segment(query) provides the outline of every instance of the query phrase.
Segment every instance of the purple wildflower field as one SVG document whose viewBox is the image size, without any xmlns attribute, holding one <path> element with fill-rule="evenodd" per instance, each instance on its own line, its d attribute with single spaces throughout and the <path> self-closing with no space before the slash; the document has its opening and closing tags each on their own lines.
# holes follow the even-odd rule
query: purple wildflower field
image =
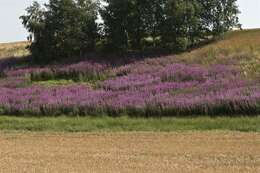
<svg viewBox="0 0 260 173">
<path fill-rule="evenodd" d="M 123 66 L 115 67 L 102 63 L 97 63 L 89 61 L 83 61 L 75 64 L 43 67 L 34 67 L 12 68 L 1 66 L 2 71 L 0 76 L 0 114 L 19 115 L 37 115 L 41 116 L 45 115 L 49 116 L 68 115 L 76 116 L 93 115 L 104 115 L 117 116 L 121 115 L 140 116 L 174 116 L 197 115 L 255 115 L 260 113 L 260 83 L 255 80 L 245 79 L 237 67 L 230 65 L 216 65 L 206 66 L 191 64 L 174 63 L 169 59 L 165 58 L 157 59 L 132 63 Z M 74 84 L 51 86 L 44 86 L 31 81 L 41 81 L 56 80 L 58 79 L 75 79 Z M 86 83 L 77 83 L 82 80 Z"/>
</svg>

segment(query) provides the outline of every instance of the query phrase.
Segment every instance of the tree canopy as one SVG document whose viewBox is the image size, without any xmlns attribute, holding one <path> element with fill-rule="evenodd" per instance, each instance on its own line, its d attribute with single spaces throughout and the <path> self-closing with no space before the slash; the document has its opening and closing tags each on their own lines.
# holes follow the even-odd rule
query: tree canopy
<svg viewBox="0 0 260 173">
<path fill-rule="evenodd" d="M 53 59 L 64 58 L 75 56 L 79 56 L 81 54 L 85 51 L 93 51 L 95 46 L 96 39 L 98 38 L 98 26 L 96 22 L 97 16 L 97 3 L 94 3 L 90 0 L 50 0 L 49 4 L 45 4 L 43 9 L 36 1 L 33 5 L 27 8 L 27 15 L 21 16 L 24 25 L 31 34 L 31 38 L 34 39 L 30 48 L 33 55 L 37 60 L 42 60 L 44 61 Z"/>
<path fill-rule="evenodd" d="M 82 55 L 83 53 L 95 51 L 96 45 L 102 42 L 102 46 L 108 48 L 101 50 L 118 51 L 131 51 L 133 50 L 142 51 L 146 49 L 163 49 L 173 51 L 183 51 L 190 47 L 210 38 L 218 36 L 235 27 L 239 27 L 238 16 L 239 11 L 235 0 L 103 0 L 101 4 L 96 0 L 51 0 L 42 7 L 36 2 L 26 9 L 27 13 L 21 17 L 24 26 L 31 34 L 30 38 L 34 39 L 30 48 L 33 55 L 36 59 L 43 60 L 73 57 Z M 98 17 L 102 18 L 102 25 L 97 23 Z"/>
</svg>

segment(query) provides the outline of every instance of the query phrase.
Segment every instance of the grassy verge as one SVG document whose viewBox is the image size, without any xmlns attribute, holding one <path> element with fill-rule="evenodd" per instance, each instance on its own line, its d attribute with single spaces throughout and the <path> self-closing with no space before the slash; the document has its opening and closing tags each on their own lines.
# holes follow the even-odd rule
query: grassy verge
<svg viewBox="0 0 260 173">
<path fill-rule="evenodd" d="M 227 117 L 211 118 L 207 117 L 191 118 L 166 118 L 158 119 L 132 118 L 124 117 L 118 118 L 102 117 L 98 118 L 84 117 L 77 118 L 63 117 L 49 118 L 51 117 L 41 118 L 35 118 L 31 117 L 25 118 L 14 117 L 4 116 L 0 116 L 0 130 L 5 131 L 14 131 L 51 132 L 122 132 L 126 131 L 128 132 L 135 131 L 160 132 L 183 131 L 197 131 L 220 130 L 240 131 L 247 132 L 260 132 L 260 117 L 245 117 L 233 118 Z"/>
</svg>

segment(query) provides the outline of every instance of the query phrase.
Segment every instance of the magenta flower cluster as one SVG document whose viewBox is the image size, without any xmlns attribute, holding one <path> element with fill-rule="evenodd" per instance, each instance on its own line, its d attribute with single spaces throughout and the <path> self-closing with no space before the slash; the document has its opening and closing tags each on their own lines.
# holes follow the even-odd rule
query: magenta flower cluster
<svg viewBox="0 0 260 173">
<path fill-rule="evenodd" d="M 6 77 L 0 79 L 0 114 L 25 115 L 106 115 L 116 116 L 124 114 L 135 116 L 173 116 L 196 115 L 218 115 L 222 114 L 227 115 L 255 115 L 260 113 L 260 83 L 256 81 L 244 79 L 239 70 L 234 67 L 225 65 L 214 65 L 207 67 L 199 65 L 187 65 L 179 63 L 166 63 L 162 58 L 162 62 L 144 62 L 131 64 L 112 69 L 111 66 L 90 62 L 81 62 L 76 64 L 44 67 L 7 69 L 4 72 Z M 106 73 L 114 74 L 104 79 L 98 81 L 98 85 L 95 87 L 76 83 L 72 85 L 62 86 L 55 86 L 49 87 L 30 84 L 29 80 L 31 75 L 40 76 L 46 80 L 55 78 L 73 77 L 75 78 L 80 75 L 89 77 L 95 75 L 106 75 Z"/>
</svg>

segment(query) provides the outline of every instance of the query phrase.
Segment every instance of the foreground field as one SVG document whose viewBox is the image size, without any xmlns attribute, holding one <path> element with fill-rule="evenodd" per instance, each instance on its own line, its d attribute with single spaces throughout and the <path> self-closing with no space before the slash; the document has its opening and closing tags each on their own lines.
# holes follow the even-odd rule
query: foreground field
<svg viewBox="0 0 260 173">
<path fill-rule="evenodd" d="M 31 133 L 19 134 L 10 133 L 6 134 L 0 134 L 0 168 L 1 172 L 39 172 L 85 172 L 114 172 L 153 172 L 157 173 L 164 172 L 198 172 L 202 173 L 219 172 L 224 172 L 233 173 L 244 172 L 255 173 L 260 171 L 260 133 L 222 132 L 186 132 L 184 133 L 129 133 L 77 134 L 35 134 Z"/>
</svg>

